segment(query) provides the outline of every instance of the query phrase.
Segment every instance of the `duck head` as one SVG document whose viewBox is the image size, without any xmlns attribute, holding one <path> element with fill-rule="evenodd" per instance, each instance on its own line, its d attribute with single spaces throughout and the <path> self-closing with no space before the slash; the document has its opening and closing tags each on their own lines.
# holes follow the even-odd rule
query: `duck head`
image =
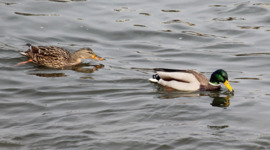
<svg viewBox="0 0 270 150">
<path fill-rule="evenodd" d="M 73 56 L 73 59 L 79 62 L 81 62 L 82 59 L 92 59 L 99 60 L 103 60 L 105 59 L 101 57 L 96 55 L 93 51 L 92 49 L 88 48 L 82 48 L 74 52 L 72 58 Z"/>
<path fill-rule="evenodd" d="M 219 69 L 214 72 L 212 74 L 210 79 L 210 83 L 215 84 L 213 85 L 218 85 L 220 82 L 224 84 L 229 91 L 232 92 L 234 91 L 230 84 L 228 80 L 228 76 L 227 72 L 222 69 Z"/>
</svg>

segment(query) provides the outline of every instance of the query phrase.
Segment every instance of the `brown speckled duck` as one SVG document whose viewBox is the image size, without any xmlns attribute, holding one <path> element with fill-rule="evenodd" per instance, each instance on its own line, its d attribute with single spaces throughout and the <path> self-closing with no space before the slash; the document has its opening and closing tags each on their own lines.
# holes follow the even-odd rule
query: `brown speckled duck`
<svg viewBox="0 0 270 150">
<path fill-rule="evenodd" d="M 83 59 L 89 59 L 91 58 L 97 60 L 105 60 L 94 53 L 92 49 L 88 48 L 82 48 L 72 53 L 62 48 L 54 46 L 32 46 L 31 44 L 27 44 L 28 47 L 29 45 L 29 49 L 25 52 L 21 52 L 21 54 L 26 56 L 29 57 L 29 60 L 24 62 L 19 63 L 16 65 L 24 64 L 30 62 L 32 62 L 36 64 L 52 68 L 60 68 L 72 66 L 76 65 L 81 63 Z"/>
</svg>

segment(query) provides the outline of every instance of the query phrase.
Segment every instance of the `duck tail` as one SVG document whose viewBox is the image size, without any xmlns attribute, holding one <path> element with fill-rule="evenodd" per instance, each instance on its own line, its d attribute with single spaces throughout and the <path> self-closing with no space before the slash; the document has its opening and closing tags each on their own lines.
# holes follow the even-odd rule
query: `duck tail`
<svg viewBox="0 0 270 150">
<path fill-rule="evenodd" d="M 154 74 L 155 75 L 151 76 L 153 77 L 148 80 L 151 82 L 157 83 L 160 79 L 160 76 L 158 74 Z"/>
<path fill-rule="evenodd" d="M 29 43 L 27 43 L 26 46 L 31 47 L 29 46 L 33 46 Z"/>
<path fill-rule="evenodd" d="M 20 52 L 21 55 L 28 56 L 28 52 L 26 51 L 22 52 Z M 32 44 L 28 43 L 25 45 L 28 46 L 30 48 L 32 46 L 30 45 Z"/>
<path fill-rule="evenodd" d="M 28 56 L 27 52 L 20 52 L 21 55 Z"/>
</svg>

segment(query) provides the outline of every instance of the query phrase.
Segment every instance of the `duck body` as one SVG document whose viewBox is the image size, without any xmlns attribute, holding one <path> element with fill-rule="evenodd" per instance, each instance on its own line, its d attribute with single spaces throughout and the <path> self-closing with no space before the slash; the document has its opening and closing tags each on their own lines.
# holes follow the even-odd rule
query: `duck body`
<svg viewBox="0 0 270 150">
<path fill-rule="evenodd" d="M 156 68 L 153 70 L 157 73 L 152 77 L 154 78 L 148 79 L 152 82 L 158 83 L 158 84 L 182 91 L 197 91 L 201 90 L 206 91 L 210 91 L 217 90 L 221 88 L 221 85 L 218 83 L 223 81 L 214 79 L 215 77 L 220 71 L 223 72 L 223 71 L 227 74 L 224 70 L 220 69 L 214 72 L 211 76 L 212 82 L 204 75 L 202 73 L 191 70 L 182 70 L 172 69 Z M 230 85 L 229 86 L 228 90 L 233 91 Z M 224 82 L 228 80 L 226 76 L 225 78 L 224 76 Z"/>
<path fill-rule="evenodd" d="M 30 47 L 29 48 L 26 52 L 21 52 L 21 54 L 26 56 L 30 58 L 28 62 L 32 62 L 36 64 L 52 68 L 61 68 L 76 65 L 81 63 L 82 59 L 88 59 L 90 58 L 99 60 L 103 60 L 104 59 L 94 54 L 94 52 L 89 48 L 83 48 L 78 50 L 73 53 L 72 53 L 65 49 L 59 47 L 53 46 L 33 46 L 29 44 L 26 44 Z"/>
</svg>

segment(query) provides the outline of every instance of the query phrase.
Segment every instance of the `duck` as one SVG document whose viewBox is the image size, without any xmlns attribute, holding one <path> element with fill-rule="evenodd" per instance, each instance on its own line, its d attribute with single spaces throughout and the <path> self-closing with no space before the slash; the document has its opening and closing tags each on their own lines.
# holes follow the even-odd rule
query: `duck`
<svg viewBox="0 0 270 150">
<path fill-rule="evenodd" d="M 26 61 L 16 64 L 17 65 L 25 64 L 29 62 L 35 63 L 35 64 L 48 67 L 51 68 L 59 68 L 68 67 L 80 64 L 80 62 L 81 64 L 83 59 L 90 59 L 100 60 L 100 61 L 105 59 L 101 57 L 96 55 L 91 48 L 82 48 L 72 53 L 65 49 L 60 47 L 54 46 L 34 46 L 30 44 L 26 44 L 29 48 L 28 50 L 24 52 L 19 52 L 23 55 L 28 57 L 29 59 L 30 60 Z"/>
<path fill-rule="evenodd" d="M 228 75 L 226 71 L 222 69 L 217 70 L 212 73 L 210 79 L 209 79 L 203 74 L 199 72 L 192 70 L 184 70 L 172 69 L 158 68 L 154 68 L 155 74 L 148 80 L 151 82 L 155 83 L 178 90 L 183 91 L 208 91 L 219 90 L 221 87 L 220 83 L 223 83 L 227 89 L 231 92 L 235 92 L 234 91 L 230 84 L 228 80 Z"/>
</svg>

